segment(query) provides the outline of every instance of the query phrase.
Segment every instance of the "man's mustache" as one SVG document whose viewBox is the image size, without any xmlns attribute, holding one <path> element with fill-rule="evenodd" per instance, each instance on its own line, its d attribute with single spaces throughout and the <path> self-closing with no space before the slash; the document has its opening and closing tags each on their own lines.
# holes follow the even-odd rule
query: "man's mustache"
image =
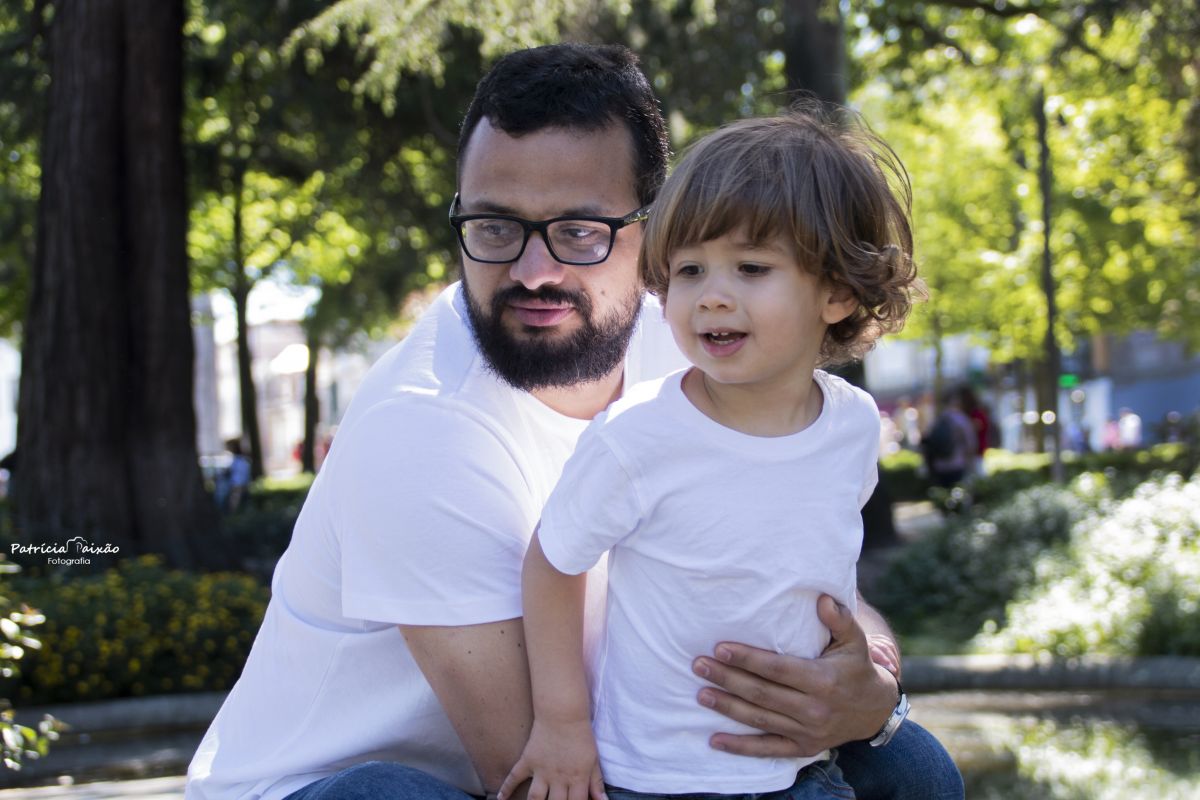
<svg viewBox="0 0 1200 800">
<path fill-rule="evenodd" d="M 583 292 L 574 292 L 551 286 L 542 287 L 536 291 L 532 291 L 522 285 L 518 284 L 499 291 L 493 296 L 492 305 L 495 310 L 512 302 L 521 301 L 537 301 L 558 304 L 567 304 L 578 309 L 587 309 L 590 304 Z"/>
</svg>

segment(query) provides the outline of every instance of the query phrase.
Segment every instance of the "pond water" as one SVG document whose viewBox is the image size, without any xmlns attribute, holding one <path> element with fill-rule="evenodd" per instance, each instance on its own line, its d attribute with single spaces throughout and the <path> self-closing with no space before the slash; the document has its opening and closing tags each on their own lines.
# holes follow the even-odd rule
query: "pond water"
<svg viewBox="0 0 1200 800">
<path fill-rule="evenodd" d="M 913 717 L 930 729 L 944 742 L 963 772 L 970 800 L 1200 800 L 1200 692 L 1123 691 L 1031 693 L 997 692 L 952 693 L 920 696 L 915 700 Z"/>
</svg>

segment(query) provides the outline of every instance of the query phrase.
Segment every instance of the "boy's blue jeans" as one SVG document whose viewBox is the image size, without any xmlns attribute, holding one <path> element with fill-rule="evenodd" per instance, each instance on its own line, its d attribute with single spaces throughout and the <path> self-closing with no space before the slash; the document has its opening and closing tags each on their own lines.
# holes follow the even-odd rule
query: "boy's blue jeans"
<svg viewBox="0 0 1200 800">
<path fill-rule="evenodd" d="M 838 748 L 837 765 L 859 800 L 961 800 L 964 796 L 963 781 L 951 758 L 935 737 L 911 720 L 905 723 L 886 747 L 873 749 L 865 742 L 850 743 Z M 471 800 L 471 796 L 420 771 L 394 763 L 377 761 L 355 765 L 292 793 L 286 800 Z"/>
<path fill-rule="evenodd" d="M 667 794 L 645 793 L 627 790 L 611 786 L 605 786 L 609 800 L 855 800 L 855 792 L 844 780 L 835 759 L 811 764 L 799 772 L 792 786 L 782 790 L 751 794 L 723 794 L 707 793 Z"/>
</svg>

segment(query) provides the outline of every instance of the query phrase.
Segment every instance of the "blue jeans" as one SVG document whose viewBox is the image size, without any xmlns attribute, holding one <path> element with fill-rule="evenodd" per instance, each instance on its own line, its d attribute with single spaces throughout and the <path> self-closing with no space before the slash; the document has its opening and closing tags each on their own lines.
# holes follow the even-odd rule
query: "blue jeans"
<svg viewBox="0 0 1200 800">
<path fill-rule="evenodd" d="M 855 800 L 854 790 L 844 781 L 835 758 L 808 765 L 799 772 L 793 785 L 787 789 L 757 794 L 725 794 L 703 793 L 671 794 L 641 793 L 612 786 L 605 786 L 609 800 Z"/>
<path fill-rule="evenodd" d="M 852 742 L 839 747 L 836 766 L 859 800 L 962 800 L 964 792 L 963 782 L 957 768 L 938 740 L 912 720 L 905 722 L 889 744 L 881 748 L 872 748 L 865 742 Z M 395 763 L 374 761 L 352 766 L 292 793 L 286 800 L 471 800 L 472 796 L 421 771 Z"/>
<path fill-rule="evenodd" d="M 838 765 L 848 783 L 853 786 L 858 800 L 962 800 L 965 795 L 963 780 L 954 762 L 941 744 L 933 735 L 911 720 L 907 720 L 885 747 L 873 748 L 865 741 L 847 743 L 838 748 Z"/>
</svg>

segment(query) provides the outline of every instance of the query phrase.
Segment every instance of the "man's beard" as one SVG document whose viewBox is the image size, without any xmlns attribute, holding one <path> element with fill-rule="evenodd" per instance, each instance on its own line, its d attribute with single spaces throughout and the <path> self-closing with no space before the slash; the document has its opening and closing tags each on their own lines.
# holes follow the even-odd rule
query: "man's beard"
<svg viewBox="0 0 1200 800">
<path fill-rule="evenodd" d="M 464 274 L 463 283 L 469 320 L 474 337 L 489 369 L 512 387 L 526 391 L 574 386 L 599 380 L 609 375 L 623 361 L 640 310 L 641 292 L 634 289 L 624 303 L 605 319 L 595 321 L 591 299 L 585 292 L 572 292 L 554 287 L 545 287 L 533 292 L 518 284 L 499 291 L 491 298 L 489 313 L 485 314 L 472 295 Z M 524 326 L 525 336 L 518 338 L 505 327 L 502 316 L 509 302 L 532 300 L 570 304 L 582 322 L 581 328 L 564 338 L 552 330 Z"/>
</svg>

